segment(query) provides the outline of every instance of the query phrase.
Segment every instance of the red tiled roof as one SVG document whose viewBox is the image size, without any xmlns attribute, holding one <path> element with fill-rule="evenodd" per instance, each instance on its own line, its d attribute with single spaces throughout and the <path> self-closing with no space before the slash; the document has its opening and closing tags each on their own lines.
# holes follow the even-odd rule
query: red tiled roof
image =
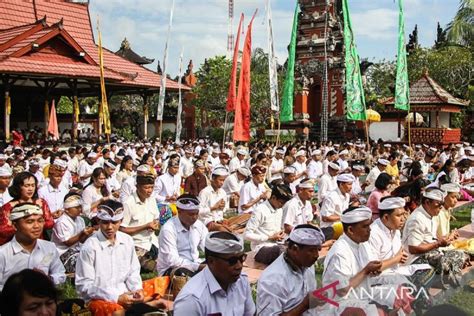
<svg viewBox="0 0 474 316">
<path fill-rule="evenodd" d="M 435 82 L 426 72 L 421 78 L 410 86 L 410 105 L 436 105 L 440 106 L 444 105 L 465 106 L 469 105 L 469 101 L 465 101 L 457 98 L 453 96 L 443 88 L 436 82 Z M 381 103 L 385 105 L 394 105 L 394 97 L 389 97 L 391 98 L 384 99 Z"/>
<path fill-rule="evenodd" d="M 56 23 L 63 19 L 64 28 L 98 65 L 98 49 L 94 41 L 89 12 L 87 4 L 73 3 L 66 0 L 36 0 L 36 17 L 35 13 L 35 7 L 32 0 L 17 1 L 13 0 L 1 0 L 0 5 L 0 39 L 17 36 L 20 28 L 24 31 L 30 29 L 25 25 L 30 25 L 40 18 L 46 15 L 48 24 Z M 146 68 L 133 63 L 104 48 L 104 64 L 107 69 L 106 79 L 121 79 L 119 84 L 152 88 L 160 88 L 161 76 Z M 20 62 L 24 57 L 8 60 L 12 57 L 0 62 L 0 71 L 7 72 L 15 72 L 15 66 L 18 72 L 29 70 L 33 73 L 55 74 L 63 76 L 70 76 L 78 77 L 83 76 L 95 77 L 99 67 L 81 63 L 66 63 L 64 59 L 60 61 L 61 57 L 51 56 L 50 62 L 46 61 L 36 64 L 34 60 L 28 60 L 28 69 Z M 167 79 L 167 89 L 178 89 L 178 82 Z M 55 57 L 57 58 L 61 66 L 56 65 Z M 51 64 L 52 68 L 46 68 L 46 64 Z M 183 85 L 183 89 L 190 89 Z M 2 32 L 1 29 L 10 29 Z M 15 48 L 20 47 L 18 42 Z"/>
</svg>

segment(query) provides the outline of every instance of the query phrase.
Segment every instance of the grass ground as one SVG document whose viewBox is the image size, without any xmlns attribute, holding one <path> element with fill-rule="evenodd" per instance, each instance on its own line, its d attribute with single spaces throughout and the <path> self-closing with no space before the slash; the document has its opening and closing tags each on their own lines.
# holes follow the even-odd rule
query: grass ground
<svg viewBox="0 0 474 316">
<path fill-rule="evenodd" d="M 471 212 L 474 207 L 474 203 L 470 203 L 462 206 L 455 210 L 454 209 L 453 215 L 456 219 L 457 220 L 451 222 L 451 229 L 458 228 L 460 228 L 466 225 L 471 223 Z"/>
<path fill-rule="evenodd" d="M 466 312 L 469 316 L 474 316 L 474 293 L 466 290 L 462 290 L 454 295 L 449 299 L 447 303 L 454 305 Z"/>
</svg>

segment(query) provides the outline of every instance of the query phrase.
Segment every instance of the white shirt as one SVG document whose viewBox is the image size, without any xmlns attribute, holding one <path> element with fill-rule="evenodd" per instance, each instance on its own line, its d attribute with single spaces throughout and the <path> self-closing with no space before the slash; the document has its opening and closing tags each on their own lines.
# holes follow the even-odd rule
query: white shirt
<svg viewBox="0 0 474 316">
<path fill-rule="evenodd" d="M 375 188 L 375 182 L 378 177 L 382 172 L 378 167 L 379 166 L 374 166 L 370 171 L 365 181 L 369 183 L 368 184 L 364 191 L 369 193 L 372 192 Z"/>
<path fill-rule="evenodd" d="M 260 204 L 264 202 L 265 201 L 261 200 L 251 207 L 245 210 L 242 210 L 242 205 L 244 205 L 255 199 L 261 195 L 263 193 L 267 191 L 262 183 L 258 184 L 258 187 L 254 182 L 252 178 L 251 180 L 244 184 L 241 189 L 240 194 L 239 205 L 238 207 L 239 213 L 250 213 Z"/>
<path fill-rule="evenodd" d="M 348 167 L 349 169 L 349 165 L 347 161 L 340 158 L 339 158 L 337 162 L 339 164 L 341 171 L 343 171 L 347 169 Z"/>
<path fill-rule="evenodd" d="M 308 165 L 307 168 L 308 174 L 308 178 L 312 179 L 316 179 L 320 178 L 323 174 L 323 165 L 321 161 L 319 161 L 311 160 Z"/>
<path fill-rule="evenodd" d="M 227 291 L 223 290 L 208 267 L 207 267 L 190 279 L 181 290 L 174 302 L 174 315 L 179 316 L 221 315 L 224 316 L 250 316 L 255 314 L 255 306 L 253 302 L 251 289 L 246 275 L 242 274 L 236 282 L 229 285 Z"/>
<path fill-rule="evenodd" d="M 295 270 L 288 264 L 284 258 L 284 254 L 282 254 L 269 266 L 262 273 L 258 282 L 256 303 L 257 307 L 257 315 L 274 316 L 279 315 L 284 312 L 287 312 L 300 304 L 308 293 L 314 291 L 317 287 L 314 266 L 308 268 Z M 302 313 L 303 316 L 313 315 L 317 315 L 315 308 Z"/>
<path fill-rule="evenodd" d="M 0 193 L 0 207 L 7 203 L 13 199 L 9 193 L 8 189 L 7 187 L 3 193 Z"/>
<path fill-rule="evenodd" d="M 136 192 L 136 177 L 135 175 L 127 178 L 123 181 L 120 189 L 120 193 L 119 198 L 121 202 L 122 203 L 126 203 L 125 202 L 129 196 Z"/>
<path fill-rule="evenodd" d="M 136 192 L 129 196 L 123 204 L 124 208 L 124 217 L 120 226 L 127 227 L 134 227 L 144 225 L 149 223 L 156 219 L 159 219 L 159 212 L 157 207 L 156 200 L 152 197 L 148 198 L 143 202 L 141 201 Z M 135 246 L 142 248 L 149 251 L 153 244 L 158 248 L 158 239 L 154 231 L 153 232 L 147 229 L 132 235 Z"/>
<path fill-rule="evenodd" d="M 84 215 L 90 218 L 92 218 L 96 216 L 96 212 L 92 212 L 91 205 L 96 202 L 103 198 L 102 193 L 101 195 L 100 190 L 95 187 L 94 184 L 91 184 L 86 187 L 82 193 L 82 199 L 84 203 L 83 206 L 83 211 Z"/>
<path fill-rule="evenodd" d="M 337 179 L 334 175 L 334 177 L 330 176 L 327 172 L 321 176 L 319 183 L 318 190 L 318 199 L 319 203 L 321 203 L 327 195 L 328 193 L 337 189 Z"/>
<path fill-rule="evenodd" d="M 398 252 L 402 246 L 401 241 L 401 234 L 399 230 L 392 231 L 387 227 L 383 223 L 379 217 L 371 225 L 370 239 L 362 245 L 366 248 L 369 256 L 368 261 L 378 260 L 381 261 L 393 258 Z"/>
<path fill-rule="evenodd" d="M 185 157 L 184 157 L 180 159 L 180 165 L 182 172 L 182 177 L 186 178 L 190 176 L 194 171 L 194 165 L 192 161 L 192 158 L 189 159 Z"/>
<path fill-rule="evenodd" d="M 225 180 L 222 188 L 227 194 L 231 194 L 235 192 L 240 192 L 241 189 L 244 183 L 244 181 L 239 181 L 237 175 L 237 173 L 230 174 Z"/>
<path fill-rule="evenodd" d="M 206 225 L 211 222 L 218 222 L 223 220 L 225 211 L 229 208 L 229 201 L 226 192 L 221 188 L 217 189 L 217 192 L 210 184 L 200 192 L 198 197 L 200 202 L 199 215 L 200 220 Z M 222 199 L 225 201 L 225 205 L 222 209 L 211 211 L 211 207 L 215 205 L 215 204 Z"/>
<path fill-rule="evenodd" d="M 305 163 L 301 163 L 297 161 L 293 163 L 292 166 L 293 167 L 296 169 L 296 173 L 299 174 L 307 170 L 307 167 Z M 305 175 L 301 176 L 294 181 L 298 184 L 300 184 L 299 183 L 304 176 Z"/>
<path fill-rule="evenodd" d="M 131 291 L 137 291 L 142 289 L 142 281 L 140 275 L 140 265 L 134 247 L 133 239 L 129 236 L 119 231 L 116 234 L 115 244 L 113 244 L 107 239 L 100 230 L 92 235 L 83 245 L 77 259 L 75 277 L 75 282 L 76 290 L 83 299 L 87 301 L 94 299 L 116 302 L 121 294 Z"/>
<path fill-rule="evenodd" d="M 231 159 L 229 163 L 229 170 L 232 174 L 237 169 L 245 166 L 245 160 L 239 160 L 239 158 L 237 157 L 235 157 Z"/>
<path fill-rule="evenodd" d="M 178 196 L 180 195 L 181 181 L 181 177 L 177 174 L 173 176 L 168 172 L 158 177 L 155 181 L 153 195 L 159 202 L 164 202 L 168 196 L 174 195 Z"/>
<path fill-rule="evenodd" d="M 278 159 L 275 157 L 273 157 L 272 160 L 270 167 L 270 182 L 275 180 L 278 179 L 282 179 L 283 175 L 282 171 L 283 171 L 284 166 L 284 162 L 283 159 Z M 273 173 L 273 172 L 277 172 L 278 173 Z"/>
<path fill-rule="evenodd" d="M 55 221 L 51 238 L 51 241 L 55 244 L 60 255 L 64 254 L 68 250 L 72 248 L 80 251 L 81 243 L 79 242 L 69 247 L 64 244 L 64 242 L 77 235 L 81 233 L 85 228 L 85 224 L 84 220 L 81 216 L 77 216 L 76 219 L 72 219 L 68 214 L 64 213 Z"/>
<path fill-rule="evenodd" d="M 408 246 L 418 246 L 424 243 L 432 243 L 435 241 L 436 233 L 436 224 L 432 218 L 423 207 L 421 204 L 420 206 L 413 211 L 409 216 L 405 224 L 403 231 L 402 237 L 402 241 L 404 248 L 409 255 L 407 262 L 407 264 L 412 262 L 417 259 L 419 255 L 414 255 L 409 253 Z"/>
<path fill-rule="evenodd" d="M 38 196 L 46 201 L 52 214 L 58 211 L 63 209 L 64 198 L 69 191 L 64 185 L 59 184 L 58 188 L 54 188 L 49 182 L 38 189 Z"/>
<path fill-rule="evenodd" d="M 106 179 L 106 185 L 109 192 L 111 193 L 114 191 L 119 191 L 121 187 L 120 183 L 119 182 L 116 177 L 116 175 L 115 173 Z"/>
<path fill-rule="evenodd" d="M 421 165 L 421 169 L 423 173 L 424 176 L 427 176 L 430 168 L 432 164 L 427 162 L 423 159 L 419 161 L 420 165 Z"/>
<path fill-rule="evenodd" d="M 274 209 L 268 200 L 256 207 L 246 225 L 244 235 L 244 239 L 251 242 L 250 246 L 252 251 L 257 252 L 261 247 L 275 245 L 275 241 L 269 241 L 269 237 L 282 230 L 282 222 L 283 212 L 282 208 Z"/>
<path fill-rule="evenodd" d="M 92 174 L 94 169 L 98 167 L 99 166 L 95 163 L 92 165 L 91 165 L 85 160 L 81 160 L 79 164 L 78 173 L 79 177 L 84 177 L 85 175 Z M 88 178 L 82 179 L 80 181 L 83 186 L 86 186 L 90 181 L 90 175 Z"/>
<path fill-rule="evenodd" d="M 66 278 L 65 273 L 65 269 L 59 258 L 59 255 L 57 250 L 55 244 L 44 240 L 38 239 L 34 248 L 31 253 L 24 249 L 17 241 L 15 235 L 12 240 L 0 247 L 0 290 L 2 289 L 5 283 L 10 276 L 25 269 L 38 269 L 44 272 L 48 276 L 52 278 L 53 282 L 57 285 L 65 282 Z"/>
<path fill-rule="evenodd" d="M 187 230 L 181 223 L 177 215 L 166 222 L 162 227 L 159 236 L 159 241 L 160 249 L 157 260 L 157 267 L 156 269 L 161 276 L 170 268 L 183 267 L 193 271 L 197 271 L 199 267 L 199 249 L 203 251 L 204 247 L 205 238 L 208 232 L 207 228 L 205 226 L 201 221 L 197 221 Z"/>
<path fill-rule="evenodd" d="M 350 199 L 350 194 L 343 194 L 338 187 L 336 190 L 329 192 L 329 193 L 324 200 L 321 207 L 321 212 L 320 210 L 321 216 L 327 217 L 333 215 L 337 215 L 341 216 L 343 211 L 349 207 Z M 320 227 L 327 227 L 331 226 L 337 222 L 326 222 L 321 219 Z"/>
<path fill-rule="evenodd" d="M 359 177 L 355 177 L 354 175 L 355 179 L 354 182 L 352 184 L 351 194 L 353 195 L 357 195 L 361 193 L 362 191 L 362 190 Z"/>
<path fill-rule="evenodd" d="M 303 202 L 300 198 L 298 194 L 297 194 L 286 203 L 283 208 L 283 213 L 282 226 L 284 227 L 285 224 L 294 227 L 301 224 L 306 224 L 313 220 L 313 214 L 312 207 L 310 201 Z"/>
<path fill-rule="evenodd" d="M 328 285 L 339 280 L 338 289 L 347 287 L 351 278 L 364 268 L 366 260 L 365 248 L 360 244 L 355 243 L 347 235 L 343 234 L 334 244 L 330 249 L 324 260 L 324 268 L 322 280 L 324 286 Z M 332 299 L 339 303 L 339 308 L 331 304 L 326 304 L 322 306 L 322 315 L 339 315 L 348 307 L 361 307 L 367 315 L 378 315 L 376 307 L 361 297 L 356 297 L 349 292 L 346 296 L 341 297 L 337 295 Z M 367 289 L 367 277 L 360 285 L 353 290 L 357 294 L 362 293 L 358 290 L 363 287 Z"/>
</svg>

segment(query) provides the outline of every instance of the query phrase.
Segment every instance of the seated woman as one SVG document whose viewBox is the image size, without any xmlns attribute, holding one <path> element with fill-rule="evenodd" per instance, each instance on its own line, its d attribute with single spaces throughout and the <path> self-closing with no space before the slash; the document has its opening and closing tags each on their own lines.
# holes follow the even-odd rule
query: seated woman
<svg viewBox="0 0 474 316">
<path fill-rule="evenodd" d="M 154 309 L 164 307 L 164 301 L 155 299 L 156 294 L 163 295 L 165 290 L 154 292 L 145 291 L 140 274 L 140 264 L 136 254 L 132 237 L 119 231 L 124 214 L 123 204 L 113 200 L 108 200 L 98 206 L 97 217 L 99 224 L 99 230 L 86 240 L 81 249 L 76 265 L 75 283 L 77 291 L 81 298 L 89 302 L 89 308 L 94 315 L 109 315 L 139 306 L 143 308 L 142 312 L 150 311 L 148 307 Z"/>
<path fill-rule="evenodd" d="M 381 199 L 386 196 L 390 195 L 389 189 L 389 185 L 390 185 L 393 179 L 389 174 L 385 173 L 381 173 L 375 181 L 375 189 L 371 192 L 367 202 L 367 207 L 369 207 L 372 211 L 373 216 L 373 220 L 379 218 L 379 213 L 378 204 Z"/>
<path fill-rule="evenodd" d="M 70 193 L 65 196 L 64 203 L 64 213 L 59 217 L 55 223 L 51 240 L 56 244 L 61 260 L 65 267 L 67 273 L 74 273 L 75 271 L 76 261 L 82 244 L 94 231 L 94 227 L 86 227 L 84 220 L 80 215 L 82 211 L 82 201 L 81 196 L 77 193 Z"/>
<path fill-rule="evenodd" d="M 21 172 L 14 177 L 12 185 L 9 188 L 9 193 L 13 199 L 9 202 L 3 205 L 0 211 L 0 246 L 11 240 L 15 234 L 15 230 L 9 218 L 12 209 L 17 205 L 23 203 L 32 203 L 38 205 L 43 212 L 44 224 L 43 230 L 47 230 L 52 228 L 54 224 L 54 221 L 47 203 L 44 199 L 38 197 L 38 185 L 36 177 L 29 172 Z M 45 237 L 43 233 L 41 237 Z"/>
</svg>

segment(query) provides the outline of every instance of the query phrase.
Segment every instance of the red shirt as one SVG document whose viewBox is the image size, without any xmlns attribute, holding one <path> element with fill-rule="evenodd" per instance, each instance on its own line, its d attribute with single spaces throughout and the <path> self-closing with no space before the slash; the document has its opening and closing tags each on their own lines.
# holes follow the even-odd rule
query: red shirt
<svg viewBox="0 0 474 316">
<path fill-rule="evenodd" d="M 15 233 L 15 230 L 9 218 L 12 208 L 18 203 L 14 200 L 3 205 L 0 209 L 0 246 L 10 241 L 13 237 Z M 52 216 L 48 205 L 46 201 L 42 198 L 38 198 L 35 203 L 40 206 L 43 212 L 43 216 L 45 221 L 43 230 L 52 229 L 54 225 L 54 220 Z"/>
</svg>

